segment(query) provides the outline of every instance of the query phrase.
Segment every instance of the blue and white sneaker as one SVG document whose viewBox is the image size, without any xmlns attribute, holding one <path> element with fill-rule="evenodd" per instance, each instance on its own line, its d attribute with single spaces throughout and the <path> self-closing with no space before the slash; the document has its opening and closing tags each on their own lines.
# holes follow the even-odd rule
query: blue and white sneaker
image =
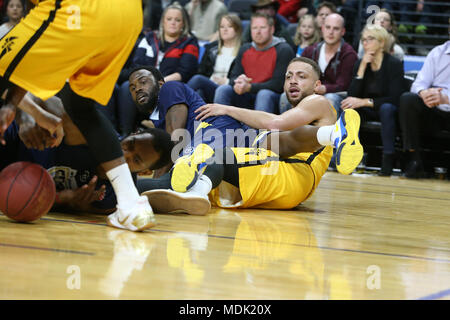
<svg viewBox="0 0 450 320">
<path fill-rule="evenodd" d="M 180 157 L 175 163 L 171 171 L 171 186 L 172 190 L 179 192 L 185 192 L 191 188 L 196 182 L 199 176 L 203 173 L 207 166 L 207 161 L 214 155 L 214 151 L 209 145 L 205 144 L 201 144 L 196 147 L 191 155 L 187 156 Z"/>
<path fill-rule="evenodd" d="M 363 157 L 363 147 L 359 140 L 360 116 L 354 109 L 347 109 L 342 112 L 340 117 L 336 123 L 336 127 L 335 131 L 338 135 L 334 142 L 334 145 L 336 149 L 336 167 L 339 173 L 346 175 L 351 174 L 361 161 Z"/>
</svg>

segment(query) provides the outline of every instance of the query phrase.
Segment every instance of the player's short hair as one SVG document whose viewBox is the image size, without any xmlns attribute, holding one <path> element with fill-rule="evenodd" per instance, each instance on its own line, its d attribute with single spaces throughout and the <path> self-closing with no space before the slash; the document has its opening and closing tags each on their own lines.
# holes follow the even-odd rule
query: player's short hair
<svg viewBox="0 0 450 320">
<path fill-rule="evenodd" d="M 160 155 L 159 160 L 154 163 L 149 169 L 152 170 L 157 170 L 172 162 L 171 157 L 172 150 L 174 146 L 174 142 L 171 139 L 171 135 L 164 130 L 157 128 L 143 128 L 138 130 L 135 134 L 139 134 L 148 133 L 153 136 L 152 143 L 153 147 L 155 151 Z"/>
<path fill-rule="evenodd" d="M 155 67 L 151 66 L 146 66 L 142 65 L 134 68 L 128 73 L 128 78 L 135 72 L 141 70 L 146 70 L 150 72 L 152 74 L 155 81 L 157 83 L 160 81 L 164 81 L 164 77 L 160 71 Z"/>
<path fill-rule="evenodd" d="M 313 70 L 314 70 L 318 77 L 319 80 L 321 76 L 321 71 L 319 66 L 314 60 L 304 57 L 295 57 L 289 62 L 289 66 L 292 63 L 297 62 L 301 62 L 306 63 L 312 66 Z"/>
</svg>

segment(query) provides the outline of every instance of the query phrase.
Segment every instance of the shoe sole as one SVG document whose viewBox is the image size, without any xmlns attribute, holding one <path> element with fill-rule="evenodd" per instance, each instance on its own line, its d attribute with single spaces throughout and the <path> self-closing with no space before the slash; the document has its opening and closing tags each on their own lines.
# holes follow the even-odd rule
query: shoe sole
<svg viewBox="0 0 450 320">
<path fill-rule="evenodd" d="M 351 174 L 361 161 L 363 157 L 363 148 L 358 137 L 360 125 L 360 118 L 358 113 L 352 109 L 346 109 L 344 112 L 339 121 L 341 121 L 341 130 L 345 130 L 344 136 L 340 143 L 336 152 L 336 167 L 339 173 L 347 175 Z"/>
<path fill-rule="evenodd" d="M 139 228 L 135 230 L 131 230 L 121 225 L 117 225 L 113 223 L 108 219 L 106 219 L 106 221 L 107 225 L 114 228 L 136 232 L 140 232 L 145 230 L 156 226 L 156 224 L 154 221 L 150 222 Z"/>
<path fill-rule="evenodd" d="M 141 194 L 148 197 L 149 202 L 153 209 L 157 213 L 186 213 L 192 215 L 206 215 L 212 207 L 210 203 L 207 199 L 200 197 L 190 197 L 186 198 L 179 195 L 170 190 L 150 190 Z"/>
<path fill-rule="evenodd" d="M 203 144 L 196 147 L 192 155 L 184 158 L 180 158 L 175 164 L 172 171 L 171 180 L 171 186 L 172 190 L 183 193 L 190 189 L 195 183 L 198 177 L 206 168 L 206 161 L 214 155 L 214 152 L 212 148 L 205 144 Z M 201 172 L 198 171 L 198 165 L 205 163 L 205 164 L 200 170 Z"/>
</svg>

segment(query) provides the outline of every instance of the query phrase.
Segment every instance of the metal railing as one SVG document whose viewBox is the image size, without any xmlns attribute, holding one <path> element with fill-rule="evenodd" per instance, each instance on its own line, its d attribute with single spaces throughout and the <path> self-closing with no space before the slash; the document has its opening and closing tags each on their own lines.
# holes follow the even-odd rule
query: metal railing
<svg viewBox="0 0 450 320">
<path fill-rule="evenodd" d="M 431 12 L 425 11 L 420 12 L 412 11 L 411 8 L 404 10 L 404 6 L 417 6 L 418 1 L 407 0 L 403 1 L 386 0 L 378 2 L 379 9 L 386 7 L 395 17 L 397 28 L 401 25 L 410 26 L 413 28 L 423 24 L 426 28 L 426 33 L 415 33 L 412 29 L 407 32 L 397 32 L 397 37 L 402 47 L 406 50 L 408 54 L 425 55 L 427 51 L 449 39 L 450 27 L 449 29 L 450 9 L 450 2 L 443 1 L 433 2 L 426 0 L 424 4 Z M 357 9 L 355 10 L 356 16 L 355 22 L 350 33 L 354 47 L 358 46 L 360 34 L 369 18 L 378 11 L 367 12 L 368 6 L 373 5 L 375 1 L 371 1 L 359 0 Z M 427 17 L 429 21 L 425 21 Z"/>
</svg>

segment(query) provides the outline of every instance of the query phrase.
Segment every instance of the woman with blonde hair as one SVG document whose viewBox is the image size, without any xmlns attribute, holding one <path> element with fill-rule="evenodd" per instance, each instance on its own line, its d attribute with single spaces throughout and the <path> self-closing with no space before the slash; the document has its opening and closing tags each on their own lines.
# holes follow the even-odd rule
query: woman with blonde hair
<svg viewBox="0 0 450 320">
<path fill-rule="evenodd" d="M 388 10 L 383 7 L 380 11 L 375 14 L 374 20 L 374 24 L 383 27 L 387 31 L 389 35 L 389 39 L 388 44 L 389 49 L 388 53 L 399 59 L 399 60 L 403 62 L 405 53 L 401 46 L 398 44 L 397 31 L 397 27 L 394 15 Z M 364 51 L 362 43 L 360 41 L 358 51 L 358 56 L 360 59 L 364 55 Z"/>
<path fill-rule="evenodd" d="M 129 89 L 129 83 L 128 78 L 130 70 L 133 70 L 137 66 L 152 66 L 157 68 L 164 77 L 164 81 L 180 81 L 186 83 L 197 71 L 198 66 L 199 48 L 197 40 L 190 32 L 189 18 L 186 11 L 177 1 L 166 7 L 162 14 L 158 31 L 152 31 L 147 33 L 142 31 L 136 43 L 135 48 L 119 78 L 117 91 L 116 115 L 110 117 L 117 117 L 117 126 L 119 131 L 122 135 L 126 135 L 136 130 L 142 120 L 146 115 L 139 111 L 133 101 Z"/>
<path fill-rule="evenodd" d="M 364 49 L 364 56 L 356 62 L 353 71 L 353 78 L 348 91 L 348 97 L 342 101 L 341 106 L 343 110 L 351 108 L 356 110 L 360 115 L 362 122 L 369 121 L 381 121 L 381 132 L 383 147 L 383 153 L 382 166 L 380 176 L 390 176 L 394 165 L 394 156 L 395 150 L 394 145 L 396 134 L 397 111 L 399 102 L 399 98 L 405 90 L 404 72 L 402 62 L 389 54 L 390 46 L 390 38 L 388 33 L 382 26 L 372 24 L 366 26 L 363 30 L 361 39 Z"/>
<path fill-rule="evenodd" d="M 241 21 L 238 15 L 231 13 L 223 15 L 219 21 L 219 40 L 211 43 L 205 46 L 205 52 L 200 63 L 197 76 L 196 74 L 187 84 L 200 95 L 206 103 L 213 103 L 216 88 L 223 84 L 227 84 L 229 80 L 228 75 L 231 65 L 238 53 L 241 45 L 242 26 Z"/>
<path fill-rule="evenodd" d="M 166 7 L 162 14 L 158 34 L 152 33 L 146 36 L 149 45 L 154 49 L 156 61 L 152 65 L 158 68 L 163 75 L 166 82 L 174 80 L 186 82 L 195 74 L 198 64 L 199 46 L 196 38 L 191 33 L 189 16 L 184 8 L 177 2 Z"/>
<path fill-rule="evenodd" d="M 308 14 L 301 17 L 298 24 L 294 38 L 294 43 L 298 46 L 297 49 L 296 56 L 299 57 L 307 46 L 320 42 L 320 30 L 318 26 L 315 17 L 312 15 Z"/>
</svg>

